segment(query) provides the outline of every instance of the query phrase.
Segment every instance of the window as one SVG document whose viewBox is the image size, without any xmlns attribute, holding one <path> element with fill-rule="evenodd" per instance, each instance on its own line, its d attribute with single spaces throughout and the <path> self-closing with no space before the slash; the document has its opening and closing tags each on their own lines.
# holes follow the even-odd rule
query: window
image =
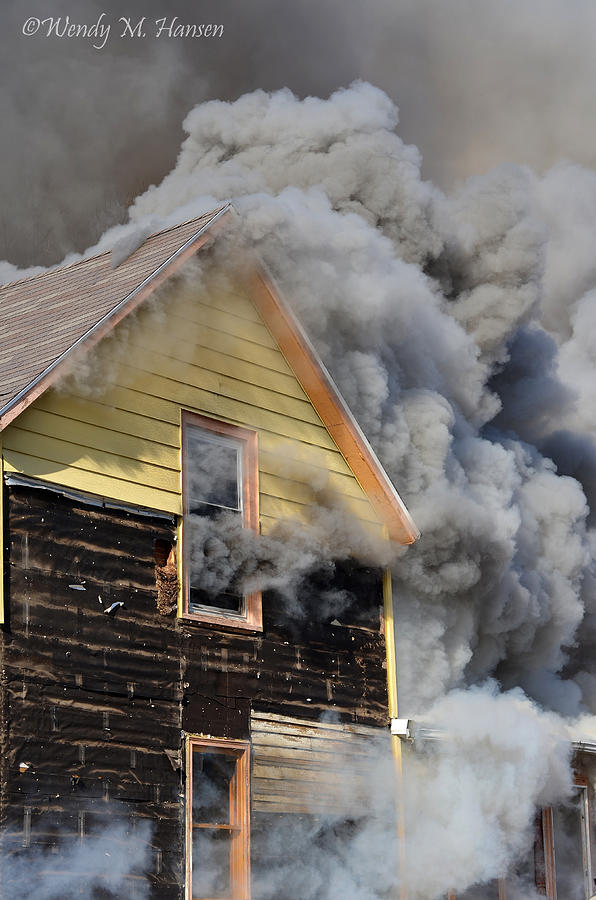
<svg viewBox="0 0 596 900">
<path fill-rule="evenodd" d="M 256 432 L 191 413 L 184 413 L 182 422 L 183 434 L 183 544 L 184 576 L 183 609 L 186 616 L 215 624 L 261 631 L 262 626 L 261 593 L 244 594 L 241 585 L 234 580 L 237 574 L 225 553 L 211 552 L 215 536 L 233 534 L 235 519 L 243 527 L 258 531 L 258 477 Z"/>
<path fill-rule="evenodd" d="M 250 892 L 249 805 L 249 743 L 242 741 L 190 738 L 188 742 L 187 773 L 187 875 L 189 900 L 249 900 Z"/>
<path fill-rule="evenodd" d="M 571 803 L 553 809 L 554 856 L 556 876 L 557 896 L 566 900 L 589 900 L 593 895 L 593 885 L 589 815 L 588 785 L 586 779 L 576 778 L 576 787 Z"/>
</svg>

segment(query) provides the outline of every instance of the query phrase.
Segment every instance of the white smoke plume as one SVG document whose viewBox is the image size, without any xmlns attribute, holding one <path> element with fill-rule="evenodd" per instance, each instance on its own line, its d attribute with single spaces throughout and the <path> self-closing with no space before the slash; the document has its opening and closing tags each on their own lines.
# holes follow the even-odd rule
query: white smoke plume
<svg viewBox="0 0 596 900">
<path fill-rule="evenodd" d="M 18 896 L 28 900 L 70 900 L 76 898 L 88 900 L 99 895 L 107 900 L 130 896 L 143 900 L 148 900 L 151 890 L 150 883 L 143 877 L 151 868 L 151 824 L 139 821 L 134 829 L 122 820 L 115 819 L 112 823 L 75 842 L 72 838 L 68 841 L 57 837 L 53 845 L 45 848 L 35 845 L 5 854 L 2 861 L 2 882 L 0 892 L 3 897 Z"/>
</svg>

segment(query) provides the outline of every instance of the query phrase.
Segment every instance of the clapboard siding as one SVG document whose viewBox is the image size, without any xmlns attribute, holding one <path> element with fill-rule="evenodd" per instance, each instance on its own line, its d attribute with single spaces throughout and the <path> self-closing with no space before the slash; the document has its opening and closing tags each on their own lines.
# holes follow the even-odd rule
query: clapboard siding
<svg viewBox="0 0 596 900">
<path fill-rule="evenodd" d="M 252 775 L 252 808 L 253 812 L 360 815 L 370 794 L 370 784 L 378 759 L 380 733 L 378 729 L 347 724 L 310 723 L 287 716 L 267 714 L 252 711 L 251 716 Z"/>
<path fill-rule="evenodd" d="M 292 517 L 305 521 L 321 487 L 343 500 L 345 509 L 366 523 L 378 523 L 378 517 L 249 299 L 233 290 L 215 292 L 211 299 L 183 282 L 161 297 L 159 306 L 150 305 L 122 323 L 59 387 L 48 391 L 5 430 L 3 446 L 5 469 L 121 501 L 181 514 L 180 433 L 182 408 L 258 431 L 260 452 L 260 505 L 265 531 L 275 519 Z"/>
<path fill-rule="evenodd" d="M 69 393 L 66 402 L 61 392 L 49 391 L 37 400 L 34 406 L 19 417 L 20 427 L 27 427 L 27 414 L 36 410 L 41 410 L 67 420 L 95 425 L 123 435 L 130 435 L 143 440 L 154 441 L 179 449 L 180 443 L 180 410 L 178 405 L 127 389 L 113 388 L 109 397 L 116 405 L 109 405 L 96 399 L 84 398 Z M 322 473 L 329 473 L 329 477 L 343 476 L 337 483 L 338 493 L 361 497 L 362 491 L 344 459 L 335 449 L 331 451 L 260 430 L 259 439 L 260 461 L 261 471 L 278 472 L 281 465 L 286 470 L 300 468 L 305 471 L 307 479 L 314 478 L 320 482 Z M 138 411 L 142 405 L 143 413 Z"/>
</svg>

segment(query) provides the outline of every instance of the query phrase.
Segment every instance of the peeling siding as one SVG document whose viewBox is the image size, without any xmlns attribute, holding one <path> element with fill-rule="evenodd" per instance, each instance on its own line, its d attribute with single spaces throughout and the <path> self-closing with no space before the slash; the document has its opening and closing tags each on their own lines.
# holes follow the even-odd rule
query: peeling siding
<svg viewBox="0 0 596 900">
<path fill-rule="evenodd" d="M 260 450 L 260 505 L 263 531 L 280 517 L 306 518 L 322 483 L 341 506 L 377 530 L 377 515 L 248 297 L 229 286 L 198 295 L 195 289 L 181 282 L 117 327 L 112 337 L 104 340 L 58 388 L 50 389 L 4 431 L 5 471 L 16 472 L 72 488 L 180 515 L 180 413 L 182 408 L 257 430 Z"/>
<path fill-rule="evenodd" d="M 300 719 L 252 711 L 251 716 L 252 772 L 252 808 L 254 812 L 275 813 L 357 815 L 366 807 L 370 792 L 369 780 L 375 767 L 371 762 L 385 734 L 378 729 L 344 723 L 309 723 Z"/>
</svg>

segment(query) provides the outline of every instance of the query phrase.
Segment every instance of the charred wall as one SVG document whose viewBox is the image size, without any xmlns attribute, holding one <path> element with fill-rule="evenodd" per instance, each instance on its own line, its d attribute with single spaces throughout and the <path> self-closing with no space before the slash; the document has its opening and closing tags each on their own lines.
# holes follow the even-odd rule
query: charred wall
<svg viewBox="0 0 596 900">
<path fill-rule="evenodd" d="M 156 553 L 174 542 L 174 522 L 90 504 L 31 486 L 13 485 L 6 488 L 7 571 L 6 576 L 7 620 L 1 634 L 0 739 L 2 743 L 1 800 L 3 855 L 9 862 L 40 847 L 53 848 L 77 844 L 118 820 L 142 834 L 144 821 L 152 827 L 149 855 L 151 897 L 180 898 L 183 881 L 184 809 L 183 733 L 205 733 L 220 737 L 249 737 L 251 709 L 313 720 L 333 709 L 341 720 L 385 726 L 387 714 L 383 637 L 376 623 L 349 625 L 317 619 L 312 610 L 299 617 L 290 615 L 275 594 L 264 595 L 264 632 L 258 635 L 224 632 L 158 610 L 155 567 Z M 60 853 L 43 857 L 49 872 L 58 864 Z M 130 880 L 130 897 L 142 884 L 141 875 Z M 316 590 L 315 582 L 307 589 L 311 599 Z"/>
</svg>

